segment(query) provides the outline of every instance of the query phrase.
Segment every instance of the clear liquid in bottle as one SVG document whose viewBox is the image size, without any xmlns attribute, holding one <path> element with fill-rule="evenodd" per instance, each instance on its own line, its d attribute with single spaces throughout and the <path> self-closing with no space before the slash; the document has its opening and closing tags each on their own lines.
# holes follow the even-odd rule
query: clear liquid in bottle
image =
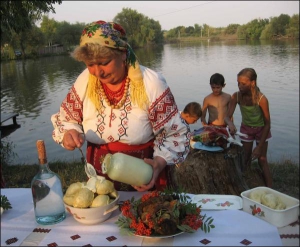
<svg viewBox="0 0 300 247">
<path fill-rule="evenodd" d="M 62 221 L 66 218 L 66 214 L 63 199 L 63 194 L 61 182 L 59 176 L 55 173 L 50 170 L 47 161 L 45 147 L 43 140 L 38 140 L 36 144 L 37 144 L 38 155 L 39 159 L 39 171 L 32 180 L 31 185 L 33 199 L 34 205 L 34 209 L 36 222 L 42 225 L 49 225 L 58 223 Z"/>
</svg>

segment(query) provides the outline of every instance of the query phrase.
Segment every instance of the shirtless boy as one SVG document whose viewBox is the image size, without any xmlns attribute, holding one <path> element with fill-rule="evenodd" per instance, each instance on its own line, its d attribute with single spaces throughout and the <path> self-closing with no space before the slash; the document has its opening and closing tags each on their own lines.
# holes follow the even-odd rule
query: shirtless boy
<svg viewBox="0 0 300 247">
<path fill-rule="evenodd" d="M 203 104 L 201 120 L 203 126 L 210 125 L 225 127 L 226 125 L 227 124 L 223 121 L 226 116 L 229 105 L 229 103 L 231 99 L 231 95 L 224 92 L 221 90 L 226 86 L 225 81 L 224 76 L 218 73 L 216 73 L 211 76 L 210 80 L 210 84 L 212 91 L 212 93 L 205 97 L 203 101 Z M 206 121 L 206 114 L 208 110 L 208 121 Z"/>
</svg>

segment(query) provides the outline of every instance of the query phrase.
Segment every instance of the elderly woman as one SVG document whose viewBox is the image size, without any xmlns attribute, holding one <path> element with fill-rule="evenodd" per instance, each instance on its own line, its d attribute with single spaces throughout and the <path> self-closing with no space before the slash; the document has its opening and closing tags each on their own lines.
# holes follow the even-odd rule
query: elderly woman
<svg viewBox="0 0 300 247">
<path fill-rule="evenodd" d="M 148 184 L 140 186 L 132 186 L 114 181 L 115 189 L 120 190 L 132 190 L 145 191 L 155 188 L 160 190 L 169 185 L 168 170 L 169 166 L 183 161 L 189 152 L 189 141 L 191 133 L 187 124 L 181 119 L 178 109 L 171 91 L 162 75 L 140 65 L 135 54 L 127 42 L 125 30 L 118 24 L 111 22 L 97 21 L 86 26 L 81 34 L 80 46 L 75 49 L 72 55 L 76 60 L 84 62 L 87 67 L 78 77 L 60 106 L 59 112 L 51 116 L 51 120 L 54 126 L 53 139 L 67 150 L 73 150 L 82 146 L 87 140 L 87 162 L 93 165 L 98 175 L 104 176 L 109 179 L 107 175 L 102 173 L 101 162 L 106 154 L 119 152 L 140 158 L 153 167 L 152 179 Z"/>
</svg>

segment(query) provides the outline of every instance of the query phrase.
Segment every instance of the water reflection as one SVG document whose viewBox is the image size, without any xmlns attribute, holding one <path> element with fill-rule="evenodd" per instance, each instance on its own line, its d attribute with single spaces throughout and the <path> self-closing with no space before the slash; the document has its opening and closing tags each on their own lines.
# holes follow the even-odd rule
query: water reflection
<svg viewBox="0 0 300 247">
<path fill-rule="evenodd" d="M 258 74 L 258 84 L 262 91 L 269 98 L 273 138 L 270 142 L 268 157 L 276 160 L 286 157 L 299 161 L 299 43 L 292 41 L 288 42 L 278 41 L 225 41 L 211 42 L 204 41 L 195 43 L 184 43 L 168 44 L 163 46 L 151 47 L 135 50 L 141 64 L 159 72 L 163 74 L 172 90 L 179 108 L 182 109 L 189 101 L 197 101 L 202 104 L 203 98 L 211 92 L 209 81 L 210 76 L 217 72 L 224 75 L 226 83 L 224 91 L 231 94 L 237 90 L 236 74 L 244 67 L 254 67 Z M 14 159 L 13 164 L 27 163 L 31 164 L 37 162 L 37 154 L 35 144 L 37 139 L 44 139 L 49 161 L 58 160 L 67 160 L 80 159 L 79 152 L 65 150 L 54 142 L 51 136 L 53 128 L 50 119 L 51 115 L 57 112 L 62 101 L 73 83 L 85 67 L 83 63 L 78 62 L 68 56 L 42 58 L 37 60 L 20 60 L 1 63 L 1 112 L 8 113 L 15 112 L 20 114 L 17 120 L 21 127 L 9 135 L 6 140 L 13 142 L 15 146 L 14 151 L 19 156 Z M 233 118 L 238 126 L 241 120 L 238 107 Z M 193 130 L 201 127 L 201 123 L 190 125 Z"/>
<path fill-rule="evenodd" d="M 156 71 L 159 71 L 161 67 L 162 62 L 163 50 L 164 49 L 163 45 L 159 45 L 159 46 L 152 47 L 148 47 L 137 49 L 135 50 L 135 54 L 136 54 L 141 64 L 152 69 Z"/>
</svg>

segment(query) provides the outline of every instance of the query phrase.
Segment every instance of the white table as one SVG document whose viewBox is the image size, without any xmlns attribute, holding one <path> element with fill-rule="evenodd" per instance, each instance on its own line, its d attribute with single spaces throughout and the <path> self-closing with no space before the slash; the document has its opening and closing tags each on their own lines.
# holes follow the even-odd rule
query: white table
<svg viewBox="0 0 300 247">
<path fill-rule="evenodd" d="M 202 214 L 213 217 L 215 228 L 209 233 L 205 233 L 200 230 L 193 234 L 185 233 L 169 238 L 145 238 L 133 236 L 121 236 L 118 227 L 115 223 L 120 213 L 117 209 L 108 220 L 98 225 L 83 225 L 73 219 L 71 215 L 67 214 L 67 218 L 63 221 L 55 225 L 45 226 L 40 225 L 35 222 L 31 192 L 31 189 L 1 189 L 1 195 L 6 195 L 11 203 L 13 208 L 4 212 L 1 216 L 1 246 L 248 246 L 299 246 L 299 222 L 293 226 L 289 226 L 282 228 L 278 228 L 241 210 L 213 210 L 202 211 Z M 130 199 L 133 195 L 137 199 L 143 194 L 138 192 L 120 192 L 120 200 Z M 280 234 L 284 234 L 294 238 L 281 238 Z"/>
</svg>

